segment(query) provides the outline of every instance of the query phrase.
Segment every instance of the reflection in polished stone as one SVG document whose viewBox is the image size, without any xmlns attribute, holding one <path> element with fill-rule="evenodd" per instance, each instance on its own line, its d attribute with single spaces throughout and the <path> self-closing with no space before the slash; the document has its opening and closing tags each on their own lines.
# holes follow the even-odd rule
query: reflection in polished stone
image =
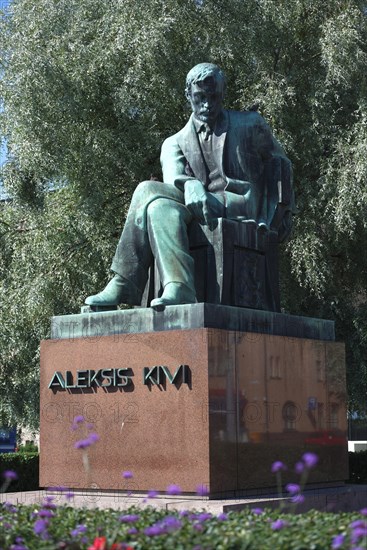
<svg viewBox="0 0 367 550">
<path fill-rule="evenodd" d="M 294 465 L 305 451 L 315 451 L 320 458 L 318 468 L 311 473 L 310 483 L 326 483 L 345 480 L 348 476 L 347 467 L 347 430 L 344 345 L 339 343 L 235 332 L 216 331 L 216 335 L 212 331 L 210 349 L 209 394 L 211 463 L 216 473 L 213 478 L 218 480 L 217 491 L 229 490 L 245 491 L 254 488 L 274 486 L 274 476 L 270 473 L 271 463 L 278 459 L 288 464 L 289 469 L 284 478 L 286 482 L 299 479 L 293 471 Z"/>
</svg>

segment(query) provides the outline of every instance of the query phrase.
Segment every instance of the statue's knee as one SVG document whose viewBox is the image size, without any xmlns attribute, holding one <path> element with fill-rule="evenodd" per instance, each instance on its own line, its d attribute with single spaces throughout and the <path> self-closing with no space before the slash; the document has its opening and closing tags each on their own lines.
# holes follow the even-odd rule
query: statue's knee
<svg viewBox="0 0 367 550">
<path fill-rule="evenodd" d="M 155 217 L 164 215 L 164 213 L 168 213 L 171 207 L 171 203 L 173 202 L 168 199 L 162 198 L 158 198 L 154 200 L 148 205 L 147 212 L 148 217 Z"/>
<path fill-rule="evenodd" d="M 172 200 L 168 198 L 157 198 L 156 200 L 152 201 L 149 205 L 147 209 L 147 215 L 150 220 L 156 222 L 156 221 L 161 225 L 167 223 L 171 225 L 174 225 L 183 221 L 185 222 L 187 209 L 182 205 L 176 201 Z"/>
<path fill-rule="evenodd" d="M 149 180 L 147 180 L 140 183 L 139 183 L 134 192 L 134 195 L 145 196 L 149 196 L 152 192 L 156 192 L 156 190 L 155 181 Z"/>
<path fill-rule="evenodd" d="M 141 182 L 140 182 L 138 186 L 140 188 L 146 188 L 146 187 L 150 188 L 155 182 L 152 180 L 145 180 Z"/>
</svg>

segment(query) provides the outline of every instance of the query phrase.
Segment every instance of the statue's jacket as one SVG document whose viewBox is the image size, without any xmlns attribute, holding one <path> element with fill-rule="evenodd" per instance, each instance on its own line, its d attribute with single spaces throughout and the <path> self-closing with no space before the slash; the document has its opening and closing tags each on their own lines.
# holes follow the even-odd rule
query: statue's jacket
<svg viewBox="0 0 367 550">
<path fill-rule="evenodd" d="M 254 220 L 260 225 L 278 231 L 279 241 L 284 240 L 290 232 L 292 214 L 295 210 L 292 180 L 292 166 L 283 149 L 275 138 L 266 122 L 257 112 L 251 111 L 240 112 L 223 110 L 217 121 L 212 137 L 212 152 L 219 175 L 218 181 L 213 186 L 208 176 L 208 170 L 202 152 L 197 131 L 194 124 L 192 115 L 184 128 L 164 141 L 161 152 L 161 161 L 164 183 L 171 184 L 182 190 L 186 181 L 190 179 L 198 179 L 209 192 L 220 193 L 225 196 L 227 218 Z"/>
</svg>

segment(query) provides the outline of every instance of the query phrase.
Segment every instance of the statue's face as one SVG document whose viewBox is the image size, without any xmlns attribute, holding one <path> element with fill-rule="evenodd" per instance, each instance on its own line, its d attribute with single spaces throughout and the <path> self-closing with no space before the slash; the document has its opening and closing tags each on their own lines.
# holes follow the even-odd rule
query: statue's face
<svg viewBox="0 0 367 550">
<path fill-rule="evenodd" d="M 223 95 L 223 82 L 218 82 L 213 78 L 208 78 L 203 82 L 192 84 L 190 95 L 189 93 L 189 99 L 195 118 L 210 125 L 213 125 L 222 109 Z"/>
</svg>

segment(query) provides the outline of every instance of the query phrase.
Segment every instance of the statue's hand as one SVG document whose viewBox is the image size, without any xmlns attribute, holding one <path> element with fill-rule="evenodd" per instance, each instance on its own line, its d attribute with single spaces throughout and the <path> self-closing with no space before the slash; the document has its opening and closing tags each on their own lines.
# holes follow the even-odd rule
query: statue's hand
<svg viewBox="0 0 367 550">
<path fill-rule="evenodd" d="M 184 196 L 185 202 L 186 207 L 189 209 L 195 219 L 196 218 L 200 222 L 210 226 L 212 219 L 209 208 L 208 199 L 208 195 L 204 188 L 203 184 L 198 180 L 189 180 L 185 182 Z"/>
</svg>

